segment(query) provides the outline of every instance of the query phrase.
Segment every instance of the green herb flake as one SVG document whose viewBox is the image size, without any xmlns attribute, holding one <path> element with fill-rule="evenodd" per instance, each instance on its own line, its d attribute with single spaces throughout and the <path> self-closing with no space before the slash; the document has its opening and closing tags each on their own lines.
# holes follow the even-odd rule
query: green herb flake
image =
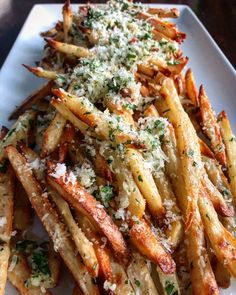
<svg viewBox="0 0 236 295">
<path fill-rule="evenodd" d="M 139 287 L 141 286 L 141 282 L 139 280 L 135 279 L 135 281 L 134 281 L 136 286 Z"/>
<path fill-rule="evenodd" d="M 138 180 L 141 182 L 143 182 L 143 179 L 141 175 L 138 175 Z"/>
</svg>

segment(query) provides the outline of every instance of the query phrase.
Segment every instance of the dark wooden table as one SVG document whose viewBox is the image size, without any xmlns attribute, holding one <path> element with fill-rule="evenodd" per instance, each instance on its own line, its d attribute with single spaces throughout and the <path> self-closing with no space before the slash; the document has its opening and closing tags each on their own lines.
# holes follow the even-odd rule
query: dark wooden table
<svg viewBox="0 0 236 295">
<path fill-rule="evenodd" d="M 234 67 L 236 67 L 236 0 L 173 0 L 169 1 L 165 0 L 159 1 L 151 1 L 143 1 L 141 2 L 184 4 L 189 5 L 194 11 L 227 57 Z M 37 3 L 63 3 L 63 0 L 53 0 L 49 1 L 43 0 L 39 1 L 35 0 L 0 0 L 0 67 L 1 67 L 11 48 L 32 6 Z M 71 1 L 74 2 L 84 3 L 85 1 Z M 106 1 L 92 1 L 90 2 L 104 2 Z"/>
</svg>

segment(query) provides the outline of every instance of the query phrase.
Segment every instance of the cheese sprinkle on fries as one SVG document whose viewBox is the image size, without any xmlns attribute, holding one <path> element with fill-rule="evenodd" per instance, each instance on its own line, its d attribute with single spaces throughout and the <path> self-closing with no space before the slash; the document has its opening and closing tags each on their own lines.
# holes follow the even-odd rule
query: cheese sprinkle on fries
<svg viewBox="0 0 236 295">
<path fill-rule="evenodd" d="M 111 0 L 105 5 L 82 5 L 75 13 L 67 0 L 63 7 L 63 21 L 58 21 L 54 27 L 41 34 L 45 41 L 43 56 L 37 67 L 25 66 L 30 72 L 49 81 L 24 101 L 9 117 L 17 120 L 9 131 L 3 126 L 0 136 L 0 192 L 1 196 L 0 221 L 0 295 L 4 294 L 7 277 L 22 295 L 53 294 L 53 288 L 60 283 L 60 256 L 75 282 L 73 294 L 166 295 L 195 294 L 210 295 L 219 294 L 219 288 L 229 288 L 231 277 L 236 277 L 236 234 L 235 215 L 236 193 L 236 143 L 225 111 L 216 117 L 203 86 L 198 91 L 191 68 L 184 70 L 188 60 L 183 54 L 179 46 L 187 36 L 168 19 L 180 17 L 177 9 L 162 9 L 120 0 Z M 43 241 L 29 231 L 35 213 L 48 233 L 50 242 Z"/>
</svg>

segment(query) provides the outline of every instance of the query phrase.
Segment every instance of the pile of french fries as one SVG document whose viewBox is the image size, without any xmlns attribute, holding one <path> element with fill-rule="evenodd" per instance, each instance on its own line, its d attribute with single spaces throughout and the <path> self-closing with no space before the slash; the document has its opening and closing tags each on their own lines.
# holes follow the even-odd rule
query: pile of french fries
<svg viewBox="0 0 236 295">
<path fill-rule="evenodd" d="M 203 86 L 198 91 L 191 68 L 184 72 L 188 59 L 177 46 L 187 36 L 166 18 L 176 18 L 180 15 L 178 9 L 163 9 L 137 5 L 130 2 L 112 0 L 103 8 L 90 5 L 80 6 L 77 13 L 73 12 L 69 0 L 63 6 L 63 21 L 59 21 L 53 28 L 42 34 L 46 41 L 43 57 L 39 67 L 24 66 L 37 76 L 49 81 L 27 98 L 9 117 L 17 120 L 10 130 L 2 126 L 0 137 L 0 192 L 1 196 L 0 217 L 0 295 L 4 293 L 7 278 L 21 294 L 53 294 L 53 288 L 59 284 L 61 259 L 76 283 L 72 294 L 120 294 L 173 295 L 188 294 L 219 295 L 219 288 L 229 288 L 231 277 L 236 277 L 236 232 L 235 215 L 236 193 L 236 141 L 225 112 L 215 115 Z M 117 62 L 116 69 L 109 72 L 109 67 L 115 51 L 106 59 L 99 50 L 120 43 L 112 35 L 124 25 L 118 20 L 122 14 L 128 26 L 124 29 L 134 36 L 124 46 L 138 51 L 143 46 L 147 46 L 141 58 L 130 51 L 127 61 Z M 31 232 L 34 215 L 40 220 L 49 236 L 50 242 L 41 240 Z M 89 64 L 95 74 L 107 75 L 98 96 L 95 92 L 94 76 L 86 75 L 82 67 Z M 117 74 L 121 69 L 127 72 L 130 78 L 125 83 Z M 105 32 L 100 29 L 109 15 L 118 16 L 109 19 Z M 140 37 L 141 28 L 147 28 L 151 32 Z M 110 74 L 100 69 L 99 58 Z M 82 89 L 85 94 L 78 95 L 78 89 Z M 138 86 L 136 93 L 130 84 Z"/>
</svg>

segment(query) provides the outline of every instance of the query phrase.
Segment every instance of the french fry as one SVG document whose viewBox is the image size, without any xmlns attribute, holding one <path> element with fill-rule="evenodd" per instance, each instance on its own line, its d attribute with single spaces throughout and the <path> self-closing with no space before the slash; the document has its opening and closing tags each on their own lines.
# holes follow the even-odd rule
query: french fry
<svg viewBox="0 0 236 295">
<path fill-rule="evenodd" d="M 177 276 L 175 272 L 172 274 L 163 274 L 163 273 L 159 267 L 157 267 L 156 270 L 158 274 L 159 280 L 162 287 L 162 291 L 164 295 L 168 295 L 171 289 L 171 291 L 173 295 L 176 291 L 176 294 L 181 294 L 180 290 Z"/>
<path fill-rule="evenodd" d="M 113 276 L 110 258 L 110 254 L 108 249 L 106 245 L 106 239 L 101 240 L 99 236 L 99 234 L 88 219 L 83 215 L 77 212 L 76 213 L 76 220 L 81 228 L 84 232 L 89 240 L 92 241 L 99 265 L 99 277 L 103 279 L 103 281 L 107 280 L 108 281 L 112 281 Z"/>
<path fill-rule="evenodd" d="M 168 253 L 166 253 L 164 249 L 155 236 L 151 229 L 148 225 L 144 220 L 140 219 L 138 222 L 133 224 L 130 230 L 130 237 L 131 241 L 136 248 L 144 255 L 149 259 L 160 267 L 163 273 L 168 274 L 173 273 L 175 269 L 175 264 L 171 257 Z"/>
<path fill-rule="evenodd" d="M 85 123 L 79 119 L 64 105 L 62 101 L 53 98 L 51 101 L 51 103 L 62 116 L 69 121 L 84 134 L 86 134 L 86 132 L 89 134 L 93 135 L 95 133 L 91 131 L 89 126 Z"/>
<path fill-rule="evenodd" d="M 23 141 L 27 142 L 28 138 L 29 130 L 32 125 L 32 123 L 35 119 L 36 115 L 35 111 L 30 110 L 21 115 L 0 143 L 0 162 L 2 162 L 5 157 L 4 148 L 10 144 L 16 146 L 17 142 Z"/>
<path fill-rule="evenodd" d="M 69 146 L 74 139 L 75 135 L 75 129 L 73 125 L 69 123 L 67 124 L 61 139 L 59 146 L 59 152 L 58 150 L 59 156 L 59 162 L 64 162 L 66 158 L 68 152 Z"/>
<path fill-rule="evenodd" d="M 84 97 L 77 97 L 70 94 L 66 92 L 62 88 L 58 89 L 53 89 L 53 93 L 61 99 L 67 108 L 71 111 L 77 116 L 84 122 L 88 125 L 93 128 L 96 126 L 95 131 L 99 136 L 107 140 L 111 140 L 111 132 L 112 134 L 112 142 L 113 140 L 117 143 L 124 143 L 130 141 L 134 143 L 137 147 L 142 146 L 136 136 L 130 133 L 126 133 L 115 130 L 113 130 L 109 124 L 109 120 L 105 117 L 104 113 L 97 109 L 89 100 Z"/>
<path fill-rule="evenodd" d="M 76 248 L 81 256 L 82 259 L 84 264 L 93 277 L 97 277 L 98 275 L 99 267 L 98 263 L 92 243 L 88 240 L 83 232 L 80 227 L 76 224 L 75 220 L 74 220 L 69 207 L 66 201 L 59 195 L 55 192 L 51 190 L 50 191 L 50 195 L 53 201 L 56 205 L 60 214 L 63 218 L 66 225 L 67 225 L 73 239 L 75 243 Z"/>
<path fill-rule="evenodd" d="M 186 73 L 185 78 L 185 83 L 186 93 L 188 97 L 192 102 L 194 106 L 198 106 L 199 105 L 198 98 L 198 94 L 197 89 L 194 78 L 191 68 L 189 68 Z"/>
<path fill-rule="evenodd" d="M 14 206 L 14 211 L 13 228 L 16 230 L 23 231 L 27 229 L 31 224 L 32 222 L 33 212 L 32 208 L 25 191 L 20 182 L 18 181 L 17 180 L 15 189 Z"/>
<path fill-rule="evenodd" d="M 215 155 L 214 154 L 210 148 L 208 146 L 203 140 L 199 138 L 199 142 L 201 153 L 202 155 L 210 158 L 215 159 Z"/>
<path fill-rule="evenodd" d="M 73 290 L 73 294 L 71 295 L 83 295 L 83 294 L 79 288 L 78 286 L 75 286 Z"/>
<path fill-rule="evenodd" d="M 151 173 L 146 169 L 144 167 L 142 161 L 142 157 L 140 153 L 134 149 L 132 149 L 128 148 L 126 152 L 126 158 L 132 172 L 132 174 L 137 185 L 147 202 L 147 204 L 154 218 L 160 219 L 164 217 L 165 211 L 164 206 L 163 208 L 161 197 L 157 189 Z"/>
<path fill-rule="evenodd" d="M 220 131 L 220 128 L 208 98 L 205 92 L 203 85 L 201 85 L 199 92 L 199 102 L 202 120 L 203 126 L 202 130 L 210 140 L 212 148 L 215 154 L 216 158 L 220 163 L 222 165 L 225 167 L 227 166 L 226 159 L 225 148 Z"/>
<path fill-rule="evenodd" d="M 218 286 L 222 288 L 228 288 L 230 286 L 230 282 L 231 276 L 227 269 L 224 266 L 224 265 L 217 260 L 215 256 L 213 259 L 213 262 L 211 262 L 214 273 Z"/>
<path fill-rule="evenodd" d="M 228 164 L 227 166 L 230 180 L 230 186 L 232 193 L 234 197 L 234 202 L 236 205 L 236 165 L 235 161 L 236 157 L 236 144 L 235 137 L 233 133 L 227 116 L 225 112 L 223 111 L 218 117 L 218 122 L 223 139 L 226 149 L 227 160 Z"/>
<path fill-rule="evenodd" d="M 9 269 L 8 270 L 8 278 L 11 283 L 20 293 L 20 294 L 27 295 L 44 295 L 42 294 L 48 295 L 52 295 L 52 293 L 48 291 L 43 288 L 33 286 L 27 287 L 26 283 L 28 278 L 31 276 L 31 272 L 27 263 L 26 259 L 22 254 L 17 252 L 16 255 L 13 251 L 11 254 L 11 264 Z"/>
<path fill-rule="evenodd" d="M 204 230 L 199 211 L 196 210 L 194 217 L 186 236 L 187 240 L 186 242 L 187 250 L 187 255 L 188 259 L 191 278 L 191 282 L 193 294 L 214 294 L 219 295 L 219 292 L 211 266 L 207 252 L 205 242 L 204 234 Z"/>
<path fill-rule="evenodd" d="M 111 244 L 116 255 L 119 260 L 126 265 L 129 259 L 129 252 L 122 236 L 118 229 L 104 209 L 99 206 L 100 205 L 84 188 L 80 186 L 78 182 L 74 181 L 74 183 L 70 182 L 68 184 L 68 178 L 69 176 L 66 172 L 63 176 L 56 178 L 53 176 L 55 172 L 56 166 L 53 162 L 48 162 L 48 173 L 47 180 L 50 185 L 67 201 L 78 211 L 86 215 L 89 219 L 107 238 Z"/>
<path fill-rule="evenodd" d="M 138 14 L 138 18 L 147 20 L 147 22 L 153 26 L 157 31 L 163 34 L 167 37 L 180 43 L 186 38 L 186 34 L 179 31 L 178 30 L 174 24 L 168 23 L 162 20 L 157 17 L 153 16 L 150 14 L 143 12 L 142 12 Z"/>
<path fill-rule="evenodd" d="M 182 212 L 184 212 L 185 223 L 187 227 L 191 224 L 194 212 L 197 206 L 197 202 L 199 189 L 199 180 L 201 176 L 201 170 L 197 167 L 201 167 L 201 157 L 200 150 L 198 142 L 198 138 L 194 128 L 189 118 L 183 109 L 177 94 L 173 81 L 170 79 L 166 79 L 163 83 L 161 90 L 161 94 L 162 94 L 168 107 L 170 110 L 166 114 L 175 128 L 177 139 L 177 143 L 179 154 L 182 156 L 180 161 L 181 167 L 181 173 L 184 180 L 186 192 L 187 195 L 180 197 L 178 194 L 177 196 Z"/>
<path fill-rule="evenodd" d="M 70 0 L 66 0 L 64 5 L 63 8 L 63 24 L 64 38 L 64 42 L 68 43 L 68 37 L 70 30 L 72 24 L 73 16 L 72 10 L 70 4 Z"/>
<path fill-rule="evenodd" d="M 150 273 L 151 269 L 150 265 L 148 265 L 148 261 L 138 253 L 137 252 L 133 252 L 131 263 L 129 265 L 127 269 L 127 274 L 132 286 L 135 291 L 135 292 L 147 295 L 158 295 L 158 292 L 156 288 Z"/>
<path fill-rule="evenodd" d="M 15 171 L 18 178 L 22 184 L 25 190 L 32 205 L 43 224 L 54 244 L 54 248 L 57 249 L 65 263 L 69 269 L 78 284 L 85 294 L 99 294 L 97 286 L 92 283 L 92 279 L 87 271 L 85 266 L 80 262 L 80 258 L 75 256 L 75 251 L 74 246 L 58 216 L 56 211 L 52 208 L 51 204 L 48 199 L 43 195 L 43 191 L 39 184 L 36 180 L 33 175 L 32 170 L 28 169 L 26 159 L 12 146 L 8 146 L 5 150 L 10 161 Z"/>
<path fill-rule="evenodd" d="M 51 93 L 51 90 L 55 84 L 54 81 L 49 81 L 41 87 L 26 98 L 14 112 L 13 111 L 9 117 L 9 120 L 17 119 L 20 115 L 22 115 L 25 111 L 29 109 L 35 104 Z"/>
<path fill-rule="evenodd" d="M 231 217 L 234 215 L 234 211 L 233 208 L 228 205 L 223 196 L 212 183 L 209 179 L 207 175 L 204 175 L 203 178 L 202 183 L 207 192 L 210 199 L 217 213 L 221 215 L 222 216 Z"/>
<path fill-rule="evenodd" d="M 145 211 L 146 203 L 145 199 L 144 198 L 140 192 L 138 187 L 135 182 L 132 176 L 132 174 L 127 168 L 117 155 L 113 155 L 114 160 L 112 163 L 112 165 L 114 172 L 116 180 L 114 184 L 119 192 L 119 195 L 123 196 L 124 195 L 126 196 L 128 191 L 128 195 L 129 201 L 128 210 L 130 213 L 138 218 L 142 218 L 143 215 Z"/>
<path fill-rule="evenodd" d="M 131 294 L 133 293 L 133 289 L 129 281 L 126 273 L 124 268 L 118 263 L 114 261 L 111 261 L 112 270 L 113 274 L 113 279 L 111 283 L 115 282 L 114 283 L 116 287 L 114 291 L 114 294 L 117 295 L 122 294 L 126 295 Z"/>
<path fill-rule="evenodd" d="M 52 71 L 46 70 L 40 67 L 32 67 L 25 65 L 23 65 L 26 69 L 35 75 L 41 78 L 44 78 L 50 80 L 56 80 L 58 75 L 58 73 L 54 71 Z"/>
<path fill-rule="evenodd" d="M 0 263 L 1 267 L 0 268 L 0 294 L 3 295 L 5 292 L 5 288 L 7 277 L 7 272 L 10 253 L 10 242 L 12 230 L 13 214 L 13 208 L 14 186 L 14 177 L 13 172 L 9 166 L 6 173 L 0 173 L 0 219 L 1 223 L 0 230 Z"/>
<path fill-rule="evenodd" d="M 156 15 L 160 18 L 178 18 L 180 14 L 180 11 L 178 9 L 174 8 L 168 9 L 157 8 L 149 7 L 147 11 L 149 14 Z"/>
<path fill-rule="evenodd" d="M 211 244 L 211 246 L 214 251 L 217 258 L 226 268 L 230 272 L 232 276 L 236 277 L 236 254 L 235 256 L 236 248 L 236 241 L 234 237 L 226 230 L 220 222 L 211 202 L 208 199 L 205 191 L 202 188 L 201 192 L 201 196 L 198 201 L 200 211 L 205 230 L 207 234 Z"/>
<path fill-rule="evenodd" d="M 57 149 L 63 134 L 64 128 L 66 124 L 66 120 L 61 114 L 57 112 L 49 125 L 43 135 L 42 148 L 41 155 L 42 157 L 46 157 Z"/>
<path fill-rule="evenodd" d="M 56 252 L 54 250 L 53 243 L 51 243 L 49 244 L 48 255 L 48 262 L 51 274 L 52 280 L 52 286 L 51 284 L 50 288 L 56 287 L 58 284 L 60 279 L 61 269 L 61 262 L 60 258 Z"/>
<path fill-rule="evenodd" d="M 45 39 L 49 45 L 59 52 L 74 56 L 74 57 L 79 58 L 88 57 L 92 55 L 88 48 L 86 48 L 70 44 L 64 43 L 50 39 Z M 39 74 L 34 73 L 37 75 Z"/>
</svg>

